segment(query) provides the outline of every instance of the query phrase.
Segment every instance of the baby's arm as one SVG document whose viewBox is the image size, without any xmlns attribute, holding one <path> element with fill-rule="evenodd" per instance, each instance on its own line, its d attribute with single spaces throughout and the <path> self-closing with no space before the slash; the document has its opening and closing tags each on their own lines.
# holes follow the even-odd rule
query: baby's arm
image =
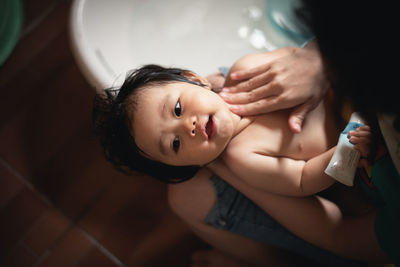
<svg viewBox="0 0 400 267">
<path fill-rule="evenodd" d="M 333 179 L 324 173 L 324 171 L 334 153 L 335 147 L 307 161 L 301 160 L 297 160 L 285 157 L 274 157 L 258 153 L 251 151 L 245 152 L 242 146 L 234 148 L 230 147 L 222 157 L 228 167 L 239 177 L 244 181 L 253 187 L 258 188 L 264 191 L 278 194 L 296 196 L 302 196 L 311 195 L 321 191 L 327 188 L 334 183 Z"/>
</svg>

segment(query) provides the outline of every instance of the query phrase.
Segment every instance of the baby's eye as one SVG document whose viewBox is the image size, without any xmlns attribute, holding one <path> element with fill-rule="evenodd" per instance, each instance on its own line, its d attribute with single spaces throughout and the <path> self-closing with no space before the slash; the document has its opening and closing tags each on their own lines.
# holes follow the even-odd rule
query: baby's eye
<svg viewBox="0 0 400 267">
<path fill-rule="evenodd" d="M 181 114 L 181 104 L 179 100 L 178 100 L 175 105 L 174 110 L 176 116 L 179 117 Z"/>
<path fill-rule="evenodd" d="M 179 149 L 180 145 L 180 142 L 179 137 L 175 137 L 172 143 L 173 150 L 177 153 Z"/>
</svg>

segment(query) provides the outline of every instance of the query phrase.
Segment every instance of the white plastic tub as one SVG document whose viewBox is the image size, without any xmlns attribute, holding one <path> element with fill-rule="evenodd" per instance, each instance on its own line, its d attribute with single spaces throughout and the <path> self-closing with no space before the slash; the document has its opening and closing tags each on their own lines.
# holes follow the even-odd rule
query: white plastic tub
<svg viewBox="0 0 400 267">
<path fill-rule="evenodd" d="M 206 75 L 215 71 L 221 66 L 229 66 L 240 57 L 248 53 L 271 50 L 280 47 L 294 44 L 273 28 L 267 18 L 265 1 L 261 0 L 193 0 L 189 1 L 185 0 L 75 0 L 72 7 L 71 16 L 71 45 L 77 62 L 88 81 L 98 90 L 119 85 L 125 77 L 127 71 L 149 63 L 188 68 L 202 75 Z"/>
</svg>

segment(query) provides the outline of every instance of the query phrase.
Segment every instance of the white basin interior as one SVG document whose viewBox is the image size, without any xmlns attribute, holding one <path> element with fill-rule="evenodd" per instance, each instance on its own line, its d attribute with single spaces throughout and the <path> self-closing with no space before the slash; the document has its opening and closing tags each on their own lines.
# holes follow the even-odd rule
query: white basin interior
<svg viewBox="0 0 400 267">
<path fill-rule="evenodd" d="M 230 66 L 236 60 L 245 54 L 270 50 L 280 47 L 297 44 L 287 38 L 274 28 L 267 18 L 266 0 L 190 0 L 75 0 L 72 7 L 71 16 L 71 43 L 74 54 L 80 68 L 87 79 L 97 90 L 120 85 L 129 70 L 139 67 L 145 64 L 160 64 L 166 66 L 180 67 L 192 70 L 202 75 L 206 75 L 216 71 L 221 66 Z"/>
</svg>

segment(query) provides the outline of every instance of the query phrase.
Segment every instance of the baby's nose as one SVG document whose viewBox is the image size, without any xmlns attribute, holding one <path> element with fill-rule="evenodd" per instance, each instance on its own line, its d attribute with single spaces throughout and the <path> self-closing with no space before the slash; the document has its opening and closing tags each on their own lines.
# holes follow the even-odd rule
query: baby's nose
<svg viewBox="0 0 400 267">
<path fill-rule="evenodd" d="M 190 117 L 186 122 L 186 126 L 185 124 L 186 130 L 189 134 L 191 136 L 195 136 L 196 134 L 196 127 L 197 121 L 195 116 Z"/>
</svg>

